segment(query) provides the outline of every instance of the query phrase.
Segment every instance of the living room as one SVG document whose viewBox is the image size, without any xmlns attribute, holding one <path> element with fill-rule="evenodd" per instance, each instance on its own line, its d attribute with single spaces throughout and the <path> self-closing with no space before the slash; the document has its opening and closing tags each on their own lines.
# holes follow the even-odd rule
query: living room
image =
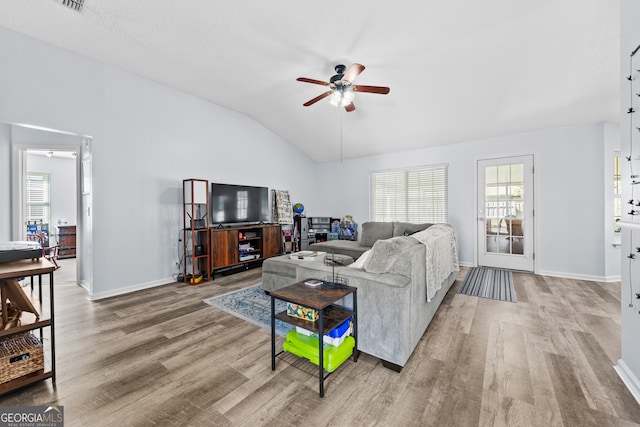
<svg viewBox="0 0 640 427">
<path fill-rule="evenodd" d="M 369 171 L 437 164 L 449 165 L 449 223 L 459 231 L 461 265 L 475 265 L 476 206 L 475 201 L 475 164 L 480 159 L 533 154 L 535 161 L 536 244 L 536 274 L 610 283 L 621 280 L 621 260 L 627 255 L 613 243 L 612 172 L 612 157 L 623 148 L 619 141 L 624 134 L 619 123 L 598 121 L 501 136 L 481 137 L 453 144 L 319 162 L 304 153 L 250 117 L 94 59 L 88 58 L 9 29 L 9 25 L 0 27 L 0 49 L 7 61 L 0 71 L 0 153 L 0 200 L 11 201 L 12 161 L 16 134 L 62 132 L 77 141 L 90 140 L 92 161 L 91 191 L 83 210 L 91 236 L 84 258 L 87 264 L 85 297 L 97 301 L 171 283 L 177 270 L 177 235 L 181 226 L 182 178 L 203 178 L 211 181 L 263 186 L 290 191 L 293 201 L 303 202 L 309 215 L 326 216 L 352 215 L 359 223 L 369 218 Z M 0 205 L 0 241 L 12 240 L 11 202 Z M 355 143 L 353 134 L 345 133 L 343 146 Z M 627 34 L 626 45 L 634 44 L 633 38 L 640 34 Z M 337 151 L 338 130 L 335 141 L 327 144 Z M 639 325 L 636 317 L 630 325 Z"/>
</svg>

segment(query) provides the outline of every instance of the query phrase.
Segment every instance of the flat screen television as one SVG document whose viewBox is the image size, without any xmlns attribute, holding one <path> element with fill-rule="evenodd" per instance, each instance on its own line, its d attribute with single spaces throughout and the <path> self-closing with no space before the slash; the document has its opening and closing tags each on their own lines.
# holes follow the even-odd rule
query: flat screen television
<svg viewBox="0 0 640 427">
<path fill-rule="evenodd" d="M 216 183 L 212 183 L 210 200 L 211 210 L 211 223 L 216 224 L 239 223 L 250 223 L 269 222 L 270 215 L 268 187 L 262 187 L 238 185 Z"/>
</svg>

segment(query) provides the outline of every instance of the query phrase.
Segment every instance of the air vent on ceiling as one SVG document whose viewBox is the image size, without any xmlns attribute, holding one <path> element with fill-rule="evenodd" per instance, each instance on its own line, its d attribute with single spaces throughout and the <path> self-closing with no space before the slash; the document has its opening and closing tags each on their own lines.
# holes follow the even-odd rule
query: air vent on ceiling
<svg viewBox="0 0 640 427">
<path fill-rule="evenodd" d="M 84 0 L 62 0 L 62 4 L 68 7 L 77 11 L 81 11 L 81 10 L 83 6 Z"/>
</svg>

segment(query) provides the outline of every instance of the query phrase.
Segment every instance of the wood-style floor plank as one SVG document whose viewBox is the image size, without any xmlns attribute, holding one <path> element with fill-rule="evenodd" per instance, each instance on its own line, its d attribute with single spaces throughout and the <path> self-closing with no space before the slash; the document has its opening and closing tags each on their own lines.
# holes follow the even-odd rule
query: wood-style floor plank
<svg viewBox="0 0 640 427">
<path fill-rule="evenodd" d="M 355 364 L 351 359 L 325 380 L 325 398 L 319 398 L 316 371 L 292 356 L 278 360 L 275 373 L 270 367 L 270 332 L 205 304 L 202 300 L 261 282 L 261 270 L 255 269 L 228 276 L 217 276 L 215 281 L 195 286 L 177 283 L 94 302 L 87 301 L 85 291 L 66 278 L 56 282 L 57 388 L 48 380 L 0 398 L 0 405 L 64 405 L 66 426 L 246 426 L 590 426 L 619 425 L 640 426 L 640 408 L 612 368 L 620 357 L 620 284 L 557 278 L 514 272 L 517 303 L 500 302 L 456 293 L 466 273 L 464 268 L 403 370 L 399 374 L 383 367 L 378 359 L 363 353 Z"/>
</svg>

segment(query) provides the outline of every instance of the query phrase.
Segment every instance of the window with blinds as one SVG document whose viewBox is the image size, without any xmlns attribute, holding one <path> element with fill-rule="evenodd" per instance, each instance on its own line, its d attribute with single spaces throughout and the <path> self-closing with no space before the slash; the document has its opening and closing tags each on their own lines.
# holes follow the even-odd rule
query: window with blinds
<svg viewBox="0 0 640 427">
<path fill-rule="evenodd" d="M 448 223 L 448 165 L 436 165 L 412 169 L 377 172 L 370 172 L 370 217 L 372 221 L 402 221 L 416 223 Z"/>
<path fill-rule="evenodd" d="M 50 211 L 50 174 L 31 173 L 27 173 L 26 192 L 26 221 L 40 221 L 43 223 L 49 223 Z"/>
</svg>

